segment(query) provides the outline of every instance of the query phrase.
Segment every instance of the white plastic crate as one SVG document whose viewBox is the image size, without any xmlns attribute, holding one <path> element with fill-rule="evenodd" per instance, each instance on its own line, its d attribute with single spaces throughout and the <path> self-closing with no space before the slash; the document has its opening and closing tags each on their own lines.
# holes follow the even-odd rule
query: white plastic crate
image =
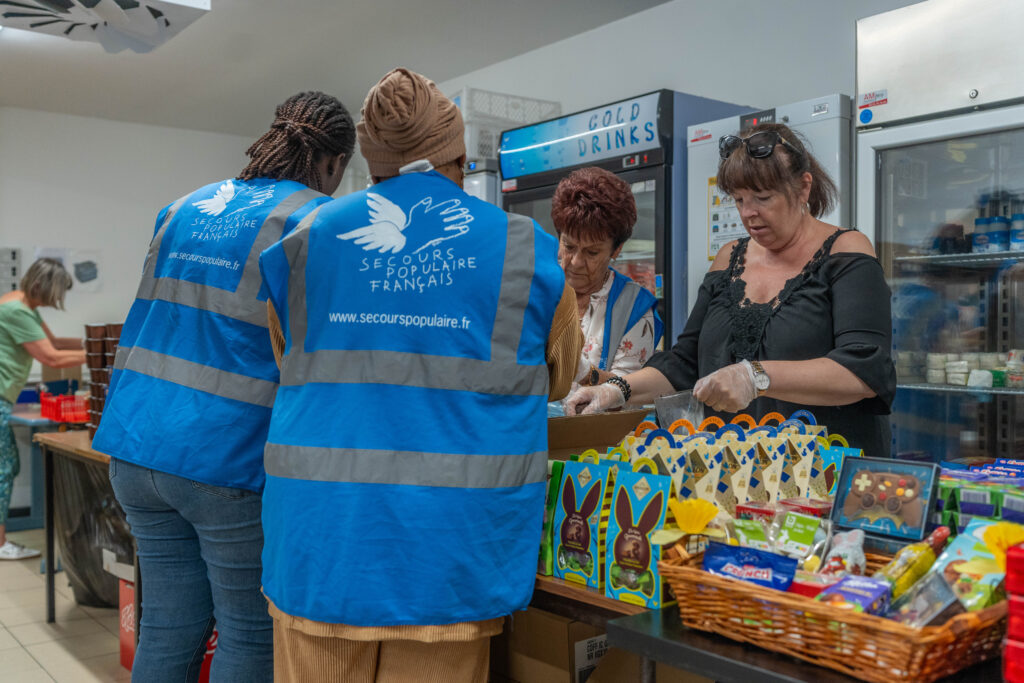
<svg viewBox="0 0 1024 683">
<path fill-rule="evenodd" d="M 466 87 L 455 93 L 451 98 L 461 110 L 465 121 L 484 119 L 523 125 L 555 117 L 561 114 L 561 103 L 543 100 Z"/>
<path fill-rule="evenodd" d="M 561 112 L 561 103 L 465 87 L 450 97 L 461 110 L 466 129 L 465 137 L 468 159 L 497 158 L 500 141 L 500 133 L 505 130 L 559 116 Z"/>
</svg>

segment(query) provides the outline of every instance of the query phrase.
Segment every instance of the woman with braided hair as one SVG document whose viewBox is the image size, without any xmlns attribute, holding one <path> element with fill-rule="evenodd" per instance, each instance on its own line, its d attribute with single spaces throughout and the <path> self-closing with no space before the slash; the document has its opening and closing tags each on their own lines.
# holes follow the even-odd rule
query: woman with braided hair
<svg viewBox="0 0 1024 683">
<path fill-rule="evenodd" d="M 110 480 L 136 539 L 142 576 L 142 618 L 132 677 L 146 683 L 196 681 L 214 625 L 219 632 L 209 680 L 259 683 L 273 679 L 272 624 L 261 588 L 263 452 L 279 377 L 268 329 L 266 295 L 261 288 L 259 254 L 317 212 L 339 185 L 354 146 L 356 132 L 350 114 L 338 100 L 319 92 L 302 92 L 277 107 L 272 127 L 247 150 L 251 161 L 237 177 L 207 185 L 170 204 L 159 213 L 137 296 L 124 325 L 102 420 L 92 447 L 111 456 Z"/>
</svg>

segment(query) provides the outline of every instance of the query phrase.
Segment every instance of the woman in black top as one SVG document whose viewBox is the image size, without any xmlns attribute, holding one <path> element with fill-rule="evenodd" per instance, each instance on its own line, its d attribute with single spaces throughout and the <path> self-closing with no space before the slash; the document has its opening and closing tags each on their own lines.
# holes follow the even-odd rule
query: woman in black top
<svg viewBox="0 0 1024 683">
<path fill-rule="evenodd" d="M 717 255 L 701 287 L 685 329 L 672 349 L 654 355 L 642 370 L 595 387 L 583 387 L 567 400 L 568 414 L 601 412 L 629 403 L 644 404 L 661 395 L 692 388 L 696 397 L 727 421 L 738 411 L 759 417 L 774 410 L 787 416 L 801 407 L 809 410 L 833 433 L 840 433 L 870 456 L 889 457 L 891 442 L 888 416 L 897 381 L 890 355 L 892 329 L 889 288 L 869 240 L 854 230 L 844 230 L 817 220 L 835 205 L 836 186 L 789 128 L 780 124 L 762 124 L 747 131 L 745 137 L 725 136 L 720 141 L 719 187 L 733 198 L 749 236 L 725 245 Z"/>
</svg>

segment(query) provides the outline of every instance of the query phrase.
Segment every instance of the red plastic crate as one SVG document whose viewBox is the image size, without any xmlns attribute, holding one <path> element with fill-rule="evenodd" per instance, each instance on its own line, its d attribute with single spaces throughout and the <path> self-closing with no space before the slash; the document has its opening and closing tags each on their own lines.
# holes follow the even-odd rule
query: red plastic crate
<svg viewBox="0 0 1024 683">
<path fill-rule="evenodd" d="M 1004 643 L 1003 669 L 1004 679 L 1007 683 L 1024 683 L 1024 642 L 1022 642 L 1008 638 Z"/>
<path fill-rule="evenodd" d="M 1010 594 L 1024 595 L 1024 544 L 1011 548 L 1007 553 L 1007 571 L 1005 581 L 1005 585 L 1006 591 Z"/>
<path fill-rule="evenodd" d="M 1024 642 L 1024 597 L 1012 595 L 1009 596 L 1008 615 L 1008 626 L 1007 637 L 1012 640 Z"/>
<path fill-rule="evenodd" d="M 88 397 L 53 395 L 44 392 L 40 394 L 41 416 L 52 421 L 68 423 L 87 423 L 89 418 L 88 409 Z"/>
</svg>

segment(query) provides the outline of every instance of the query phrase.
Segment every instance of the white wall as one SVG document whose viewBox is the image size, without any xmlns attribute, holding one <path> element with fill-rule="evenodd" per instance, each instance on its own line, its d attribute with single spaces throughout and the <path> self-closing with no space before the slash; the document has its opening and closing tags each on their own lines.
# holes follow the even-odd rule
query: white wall
<svg viewBox="0 0 1024 683">
<path fill-rule="evenodd" d="M 560 101 L 566 114 L 664 87 L 716 99 L 765 108 L 836 92 L 854 95 L 856 19 L 912 4 L 917 0 L 775 0 L 766 3 L 749 0 L 675 0 L 615 22 L 439 84 L 446 94 L 467 86 Z"/>
<path fill-rule="evenodd" d="M 167 128 L 21 109 L 0 107 L 0 247 L 21 247 L 23 270 L 33 262 L 35 247 L 97 251 L 101 282 L 100 291 L 87 294 L 77 282 L 67 296 L 65 312 L 42 308 L 43 318 L 58 336 L 82 336 L 84 322 L 117 322 L 125 318 L 136 291 L 146 250 L 153 233 L 155 216 L 161 207 L 201 185 L 235 175 L 246 165 L 245 151 L 251 142 L 249 137 Z"/>
</svg>

